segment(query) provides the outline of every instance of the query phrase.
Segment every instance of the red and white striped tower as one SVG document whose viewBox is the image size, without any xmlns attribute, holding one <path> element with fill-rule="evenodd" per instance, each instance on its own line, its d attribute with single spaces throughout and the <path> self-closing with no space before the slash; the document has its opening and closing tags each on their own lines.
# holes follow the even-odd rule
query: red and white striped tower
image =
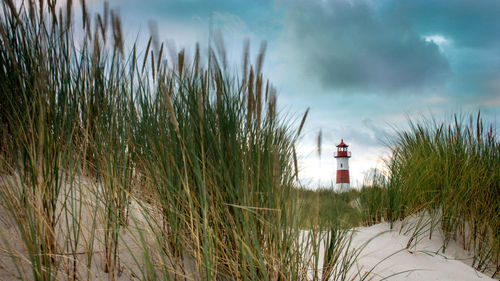
<svg viewBox="0 0 500 281">
<path fill-rule="evenodd" d="M 349 171 L 349 166 L 348 162 L 350 157 L 351 157 L 351 153 L 348 149 L 348 145 L 343 142 L 342 138 L 340 144 L 336 146 L 338 150 L 334 154 L 334 156 L 337 160 L 336 186 L 336 191 L 344 191 L 348 190 L 350 186 Z"/>
</svg>

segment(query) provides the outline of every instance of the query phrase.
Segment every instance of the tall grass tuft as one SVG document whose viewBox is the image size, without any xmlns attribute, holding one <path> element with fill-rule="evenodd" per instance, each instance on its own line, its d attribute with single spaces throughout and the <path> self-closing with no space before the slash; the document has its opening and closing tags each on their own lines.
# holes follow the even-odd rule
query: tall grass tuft
<svg viewBox="0 0 500 281">
<path fill-rule="evenodd" d="M 167 64 L 157 38 L 151 37 L 144 52 L 133 45 L 130 52 L 123 41 L 120 19 L 105 4 L 104 12 L 94 17 L 86 11 L 85 1 L 81 1 L 83 31 L 75 35 L 70 1 L 63 10 L 50 1 L 16 3 L 8 0 L 2 2 L 0 22 L 0 135 L 0 215 L 2 220 L 11 222 L 0 228 L 1 243 L 10 258 L 10 277 L 33 280 L 115 280 L 126 274 L 128 278 L 175 280 L 302 280 L 319 275 L 318 263 L 304 257 L 312 248 L 315 256 L 320 255 L 323 231 L 304 233 L 300 227 L 294 182 L 297 172 L 294 144 L 300 134 L 307 112 L 297 133 L 278 114 L 275 90 L 261 73 L 265 48 L 263 43 L 254 68 L 249 62 L 248 44 L 244 52 L 242 77 L 228 69 L 222 43 L 217 43 L 218 56 L 209 45 L 208 62 L 202 60 L 198 47 L 191 61 L 183 50 L 172 57 L 173 64 Z M 344 280 L 352 261 L 335 263 L 341 252 L 349 248 L 347 234 L 334 225 L 328 227 L 318 223 L 309 227 L 317 230 L 330 229 L 327 270 L 321 277 L 326 280 L 329 275 Z M 19 234 L 21 241 L 8 239 L 9 233 Z"/>
<path fill-rule="evenodd" d="M 431 121 L 425 121 L 418 123 L 410 122 L 408 131 L 401 130 L 392 144 L 392 157 L 388 163 L 389 178 L 386 185 L 387 201 L 385 210 L 387 219 L 394 221 L 418 213 L 425 212 L 430 215 L 431 231 L 439 224 L 445 236 L 443 252 L 451 239 L 462 242 L 465 249 L 473 251 L 475 258 L 472 265 L 479 271 L 492 270 L 494 275 L 498 272 L 500 248 L 500 219 L 498 215 L 500 194 L 500 146 L 493 124 L 486 125 L 479 112 L 476 117 L 462 118 L 456 115 L 450 124 Z"/>
</svg>

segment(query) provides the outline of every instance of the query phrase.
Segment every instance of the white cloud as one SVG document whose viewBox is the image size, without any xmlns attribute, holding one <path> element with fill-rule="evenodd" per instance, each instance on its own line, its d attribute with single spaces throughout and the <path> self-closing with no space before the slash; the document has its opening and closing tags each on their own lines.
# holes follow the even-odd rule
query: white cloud
<svg viewBox="0 0 500 281">
<path fill-rule="evenodd" d="M 450 42 L 450 40 L 446 38 L 442 35 L 437 34 L 435 35 L 426 36 L 424 37 L 427 42 L 433 42 L 439 46 L 440 46 L 451 43 Z"/>
</svg>

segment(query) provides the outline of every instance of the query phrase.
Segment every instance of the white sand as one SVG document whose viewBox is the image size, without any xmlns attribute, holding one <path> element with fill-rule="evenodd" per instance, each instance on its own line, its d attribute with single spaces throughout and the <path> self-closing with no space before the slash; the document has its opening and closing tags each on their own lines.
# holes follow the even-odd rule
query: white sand
<svg viewBox="0 0 500 281">
<path fill-rule="evenodd" d="M 72 253 L 69 242 L 74 243 L 71 235 L 68 231 L 68 226 L 79 225 L 81 230 L 76 252 L 77 270 L 76 275 L 78 280 L 112 280 L 121 281 L 142 279 L 140 266 L 143 261 L 143 245 L 149 248 L 150 259 L 158 265 L 161 261 L 155 255 L 157 246 L 154 242 L 151 233 L 145 223 L 147 219 L 142 208 L 138 205 L 137 200 L 131 198 L 129 209 L 129 225 L 121 227 L 119 235 L 119 245 L 117 251 L 119 258 L 116 265 L 114 277 L 104 271 L 105 264 L 104 229 L 104 209 L 98 197 L 100 187 L 91 180 L 83 178 L 75 181 L 73 188 L 74 194 L 67 193 L 69 185 L 65 185 L 60 194 L 57 211 L 61 218 L 58 222 L 56 228 L 56 245 L 58 253 L 63 253 L 59 259 L 61 261 L 57 275 L 57 280 L 67 280 L 68 275 L 72 275 L 73 255 L 64 253 Z M 18 226 L 11 214 L 4 205 L 6 202 L 0 202 L 0 281 L 22 280 L 20 279 L 32 280 L 32 275 L 28 252 L 22 239 Z M 18 178 L 4 175 L 0 175 L 0 187 L 15 192 L 20 185 Z M 65 220 L 65 214 L 73 211 L 69 208 L 71 204 L 82 205 L 81 214 L 76 222 L 70 219 L 69 225 Z M 185 257 L 185 263 L 187 278 L 194 279 L 195 277 L 192 262 Z M 87 256 L 89 252 L 93 253 L 90 269 L 87 268 Z M 146 241 L 141 244 L 139 230 Z M 65 208 L 60 205 L 64 200 L 67 204 Z M 92 224 L 96 224 L 93 236 L 92 232 Z M 12 259 L 13 254 L 16 258 L 14 263 Z M 146 209 L 148 205 L 142 202 Z M 162 272 L 157 272 L 161 278 Z"/>
<path fill-rule="evenodd" d="M 369 227 L 358 228 L 353 240 L 355 246 L 360 247 L 364 243 L 372 239 L 363 250 L 355 266 L 351 271 L 367 272 L 374 268 L 368 280 L 381 280 L 392 275 L 388 280 L 452 280 L 456 281 L 493 280 L 488 276 L 472 268 L 468 263 L 472 257 L 461 246 L 452 241 L 448 246 L 444 255 L 441 250 L 443 239 L 440 231 L 434 230 L 431 241 L 427 230 L 422 232 L 415 246 L 415 242 L 407 251 L 406 246 L 411 237 L 411 233 L 407 234 L 399 233 L 400 224 L 395 225 L 391 231 L 388 223 L 382 223 Z"/>
</svg>

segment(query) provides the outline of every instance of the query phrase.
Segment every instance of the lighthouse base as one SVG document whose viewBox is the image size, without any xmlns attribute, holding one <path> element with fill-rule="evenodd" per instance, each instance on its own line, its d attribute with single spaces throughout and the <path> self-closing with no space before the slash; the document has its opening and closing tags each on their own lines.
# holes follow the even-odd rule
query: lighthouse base
<svg viewBox="0 0 500 281">
<path fill-rule="evenodd" d="M 335 191 L 340 192 L 350 191 L 349 190 L 350 188 L 350 184 L 348 183 L 336 183 L 335 187 Z"/>
</svg>

